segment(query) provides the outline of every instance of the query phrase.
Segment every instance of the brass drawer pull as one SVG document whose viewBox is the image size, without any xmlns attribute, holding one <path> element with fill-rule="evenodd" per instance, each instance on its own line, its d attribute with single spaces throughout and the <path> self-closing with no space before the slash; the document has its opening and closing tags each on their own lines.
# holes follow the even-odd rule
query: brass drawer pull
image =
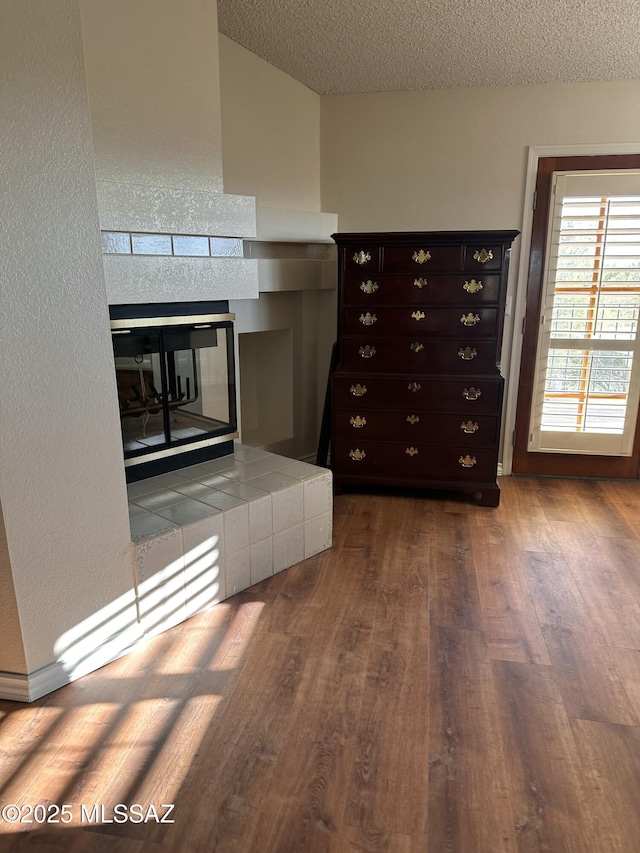
<svg viewBox="0 0 640 853">
<path fill-rule="evenodd" d="M 458 356 L 463 360 L 471 360 L 477 356 L 477 350 L 474 348 L 467 347 L 463 349 L 461 348 L 458 352 Z"/>
<path fill-rule="evenodd" d="M 376 351 L 375 347 L 371 347 L 368 345 L 359 348 L 359 353 L 361 357 L 366 359 L 371 358 L 376 355 Z"/>
<path fill-rule="evenodd" d="M 411 424 L 414 425 L 419 422 L 420 419 L 419 416 L 413 414 L 408 416 L 407 415 L 406 421 Z"/>
<path fill-rule="evenodd" d="M 367 392 L 367 386 L 359 384 L 351 385 L 350 392 L 353 396 L 360 397 L 364 396 Z"/>
<path fill-rule="evenodd" d="M 413 352 L 418 352 L 424 349 L 424 345 L 420 343 L 416 342 L 417 343 L 411 343 L 410 348 Z"/>
<path fill-rule="evenodd" d="M 426 279 L 425 279 L 421 277 L 414 280 L 414 286 L 415 286 L 421 289 L 422 287 L 427 286 L 428 283 Z"/>
<path fill-rule="evenodd" d="M 363 460 L 366 456 L 365 450 L 356 449 L 349 451 L 349 457 L 354 461 L 359 461 Z"/>
<path fill-rule="evenodd" d="M 476 251 L 473 256 L 474 260 L 484 264 L 488 261 L 493 259 L 493 254 L 492 250 L 487 250 L 483 248 L 483 249 Z"/>
<path fill-rule="evenodd" d="M 479 323 L 481 318 L 476 314 L 470 313 L 461 316 L 460 321 L 462 324 L 468 327 L 474 326 Z"/>
<path fill-rule="evenodd" d="M 408 389 L 412 392 L 416 392 L 420 391 L 422 386 L 418 383 L 414 381 L 408 384 Z"/>
<path fill-rule="evenodd" d="M 363 265 L 367 263 L 371 260 L 371 256 L 369 252 L 361 251 L 354 254 L 353 259 L 354 262 L 359 265 Z"/>
<path fill-rule="evenodd" d="M 483 285 L 481 281 L 476 281 L 474 278 L 470 281 L 465 281 L 462 287 L 467 293 L 474 294 L 478 292 L 483 289 Z"/>
<path fill-rule="evenodd" d="M 377 282 L 369 280 L 360 284 L 360 290 L 367 294 L 372 294 L 379 289 Z"/>
<path fill-rule="evenodd" d="M 406 448 L 405 453 L 412 457 L 418 454 L 419 452 L 417 448 L 413 447 L 410 447 Z"/>
<path fill-rule="evenodd" d="M 350 424 L 355 428 L 363 428 L 367 422 L 365 417 L 361 417 L 359 414 L 354 417 L 350 417 Z"/>
<path fill-rule="evenodd" d="M 463 457 L 461 456 L 458 461 L 461 466 L 465 468 L 470 468 L 474 466 L 477 462 L 476 457 L 472 457 L 467 454 L 467 455 Z"/>
<path fill-rule="evenodd" d="M 464 422 L 460 425 L 460 429 L 466 434 L 472 434 L 479 430 L 479 425 L 477 422 L 473 422 L 469 420 L 470 421 Z"/>
<path fill-rule="evenodd" d="M 414 251 L 412 258 L 416 263 L 422 264 L 431 259 L 431 255 L 429 251 L 425 252 L 422 248 L 418 251 Z"/>
<path fill-rule="evenodd" d="M 377 316 L 368 312 L 365 314 L 361 314 L 359 318 L 360 323 L 366 326 L 370 326 L 377 322 Z"/>
<path fill-rule="evenodd" d="M 417 310 L 419 311 L 414 311 L 411 315 L 412 319 L 419 321 L 425 318 L 426 317 L 425 312 Z"/>
<path fill-rule="evenodd" d="M 481 390 L 477 389 L 472 386 L 471 388 L 467 389 L 465 388 L 462 393 L 463 397 L 468 400 L 473 401 L 477 400 L 481 395 Z"/>
</svg>

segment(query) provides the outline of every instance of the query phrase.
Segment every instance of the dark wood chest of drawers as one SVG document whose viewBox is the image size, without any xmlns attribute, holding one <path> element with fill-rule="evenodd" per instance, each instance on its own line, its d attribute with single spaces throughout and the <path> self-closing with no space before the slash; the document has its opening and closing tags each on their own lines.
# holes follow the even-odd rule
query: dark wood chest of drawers
<svg viewBox="0 0 640 853">
<path fill-rule="evenodd" d="M 518 231 L 478 231 L 474 232 L 423 232 L 345 233 L 332 235 L 338 247 L 339 301 L 337 359 L 331 382 L 331 465 L 337 491 L 345 484 L 377 484 L 463 491 L 483 505 L 498 506 L 497 466 L 504 378 L 498 369 L 510 248 Z"/>
</svg>

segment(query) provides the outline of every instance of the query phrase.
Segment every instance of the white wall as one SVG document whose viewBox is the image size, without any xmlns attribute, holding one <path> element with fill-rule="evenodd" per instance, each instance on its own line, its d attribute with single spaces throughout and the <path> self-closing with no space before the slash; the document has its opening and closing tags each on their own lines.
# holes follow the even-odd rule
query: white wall
<svg viewBox="0 0 640 853">
<path fill-rule="evenodd" d="M 320 259 L 312 250 L 306 259 L 303 248 L 291 248 L 287 241 L 316 243 L 329 240 L 336 227 L 336 217 L 320 213 L 320 96 L 226 37 L 220 35 L 220 65 L 224 191 L 255 196 L 258 204 L 258 240 L 274 242 L 253 244 L 253 252 L 259 259 L 259 301 L 233 301 L 230 308 L 236 312 L 238 334 L 291 329 L 293 362 L 282 376 L 282 358 L 273 358 L 274 369 L 271 373 L 247 362 L 260 349 L 246 341 L 241 362 L 246 377 L 269 374 L 271 386 L 266 396 L 277 410 L 279 399 L 293 399 L 293 436 L 263 447 L 295 457 L 315 456 L 333 336 L 335 261 Z M 292 420 L 279 411 L 259 413 L 255 408 L 247 416 L 247 435 L 260 433 L 251 431 L 260 420 L 269 434 L 271 424 Z M 280 385 L 292 382 L 291 394 Z"/>
<path fill-rule="evenodd" d="M 104 230 L 253 237 L 256 229 L 255 199 L 223 194 L 217 18 L 216 0 L 109 0 L 80 0 L 86 69 L 96 167 L 100 224 Z M 228 299 L 232 296 L 256 297 L 258 293 L 256 264 L 241 258 L 170 258 L 109 254 L 103 259 L 109 302 L 115 304 Z"/>
<path fill-rule="evenodd" d="M 222 116 L 224 179 L 225 192 L 255 196 L 259 206 L 320 211 L 320 97 L 305 86 L 221 34 L 219 38 Z"/>
<path fill-rule="evenodd" d="M 220 107 L 217 30 L 217 8 L 214 0 L 81 0 L 87 79 L 90 95 L 97 180 L 186 188 L 222 192 L 222 165 L 220 135 Z"/>
<path fill-rule="evenodd" d="M 6 230 L 6 242 L 2 249 L 2 317 L 6 318 L 0 339 L 0 398 L 2 405 L 0 452 L 0 489 L 10 564 L 24 642 L 24 664 L 29 673 L 55 661 L 59 636 L 131 589 L 133 578 L 117 400 L 98 227 L 98 218 L 78 0 L 10 0 L 4 3 L 0 48 L 3 78 L 12 82 L 4 90 L 4 115 L 10 117 L 0 125 Z M 0 625 L 0 647 L 14 642 L 15 620 Z"/>
<path fill-rule="evenodd" d="M 26 669 L 26 664 L 24 648 L 14 587 L 3 516 L 0 508 L 0 627 L 0 671 L 25 673 Z"/>
<path fill-rule="evenodd" d="M 640 81 L 602 83 L 476 88 L 364 95 L 324 96 L 321 100 L 322 132 L 322 205 L 339 213 L 341 231 L 396 230 L 520 229 L 522 218 L 527 148 L 534 145 L 640 141 Z"/>
</svg>

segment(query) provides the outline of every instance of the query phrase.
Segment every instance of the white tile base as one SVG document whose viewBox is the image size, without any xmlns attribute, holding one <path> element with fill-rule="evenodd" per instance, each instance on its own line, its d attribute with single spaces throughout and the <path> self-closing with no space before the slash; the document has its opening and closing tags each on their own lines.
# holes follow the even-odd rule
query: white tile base
<svg viewBox="0 0 640 853">
<path fill-rule="evenodd" d="M 304 558 L 304 529 L 302 523 L 296 526 L 274 534 L 273 541 L 274 569 L 274 573 L 282 571 L 297 563 L 301 562 Z"/>
<path fill-rule="evenodd" d="M 273 539 L 269 537 L 250 546 L 250 572 L 252 585 L 264 580 L 273 574 Z"/>
<path fill-rule="evenodd" d="M 156 634 L 233 595 L 330 547 L 332 539 L 332 476 L 329 470 L 237 444 L 234 456 L 182 470 L 176 482 L 145 481 L 128 487 L 131 504 L 135 580 L 141 624 L 146 634 Z M 177 517 L 169 521 L 170 529 L 155 534 L 153 509 L 149 505 L 149 493 L 162 507 L 181 504 L 186 496 L 177 489 L 184 489 L 189 498 L 207 509 L 209 515 L 181 526 Z M 163 489 L 177 492 L 163 497 L 159 494 Z M 144 517 L 136 510 L 146 501 Z"/>
<path fill-rule="evenodd" d="M 250 568 L 250 552 L 249 547 L 245 547 L 226 556 L 226 587 L 228 596 L 233 595 L 245 589 L 251 585 Z"/>
<path fill-rule="evenodd" d="M 332 541 L 332 512 L 327 512 L 310 519 L 307 519 L 304 523 L 304 539 L 305 559 L 331 547 Z"/>
</svg>

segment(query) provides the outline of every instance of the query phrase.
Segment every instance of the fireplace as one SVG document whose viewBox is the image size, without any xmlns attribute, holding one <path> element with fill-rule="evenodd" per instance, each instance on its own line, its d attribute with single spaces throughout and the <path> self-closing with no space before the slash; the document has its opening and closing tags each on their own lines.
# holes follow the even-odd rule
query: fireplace
<svg viewBox="0 0 640 853">
<path fill-rule="evenodd" d="M 238 437 L 237 427 L 233 325 L 234 315 L 229 313 L 227 301 L 206 302 L 112 305 L 110 309 L 112 335 L 127 482 L 132 482 L 229 454 L 233 451 L 233 439 Z"/>
</svg>

